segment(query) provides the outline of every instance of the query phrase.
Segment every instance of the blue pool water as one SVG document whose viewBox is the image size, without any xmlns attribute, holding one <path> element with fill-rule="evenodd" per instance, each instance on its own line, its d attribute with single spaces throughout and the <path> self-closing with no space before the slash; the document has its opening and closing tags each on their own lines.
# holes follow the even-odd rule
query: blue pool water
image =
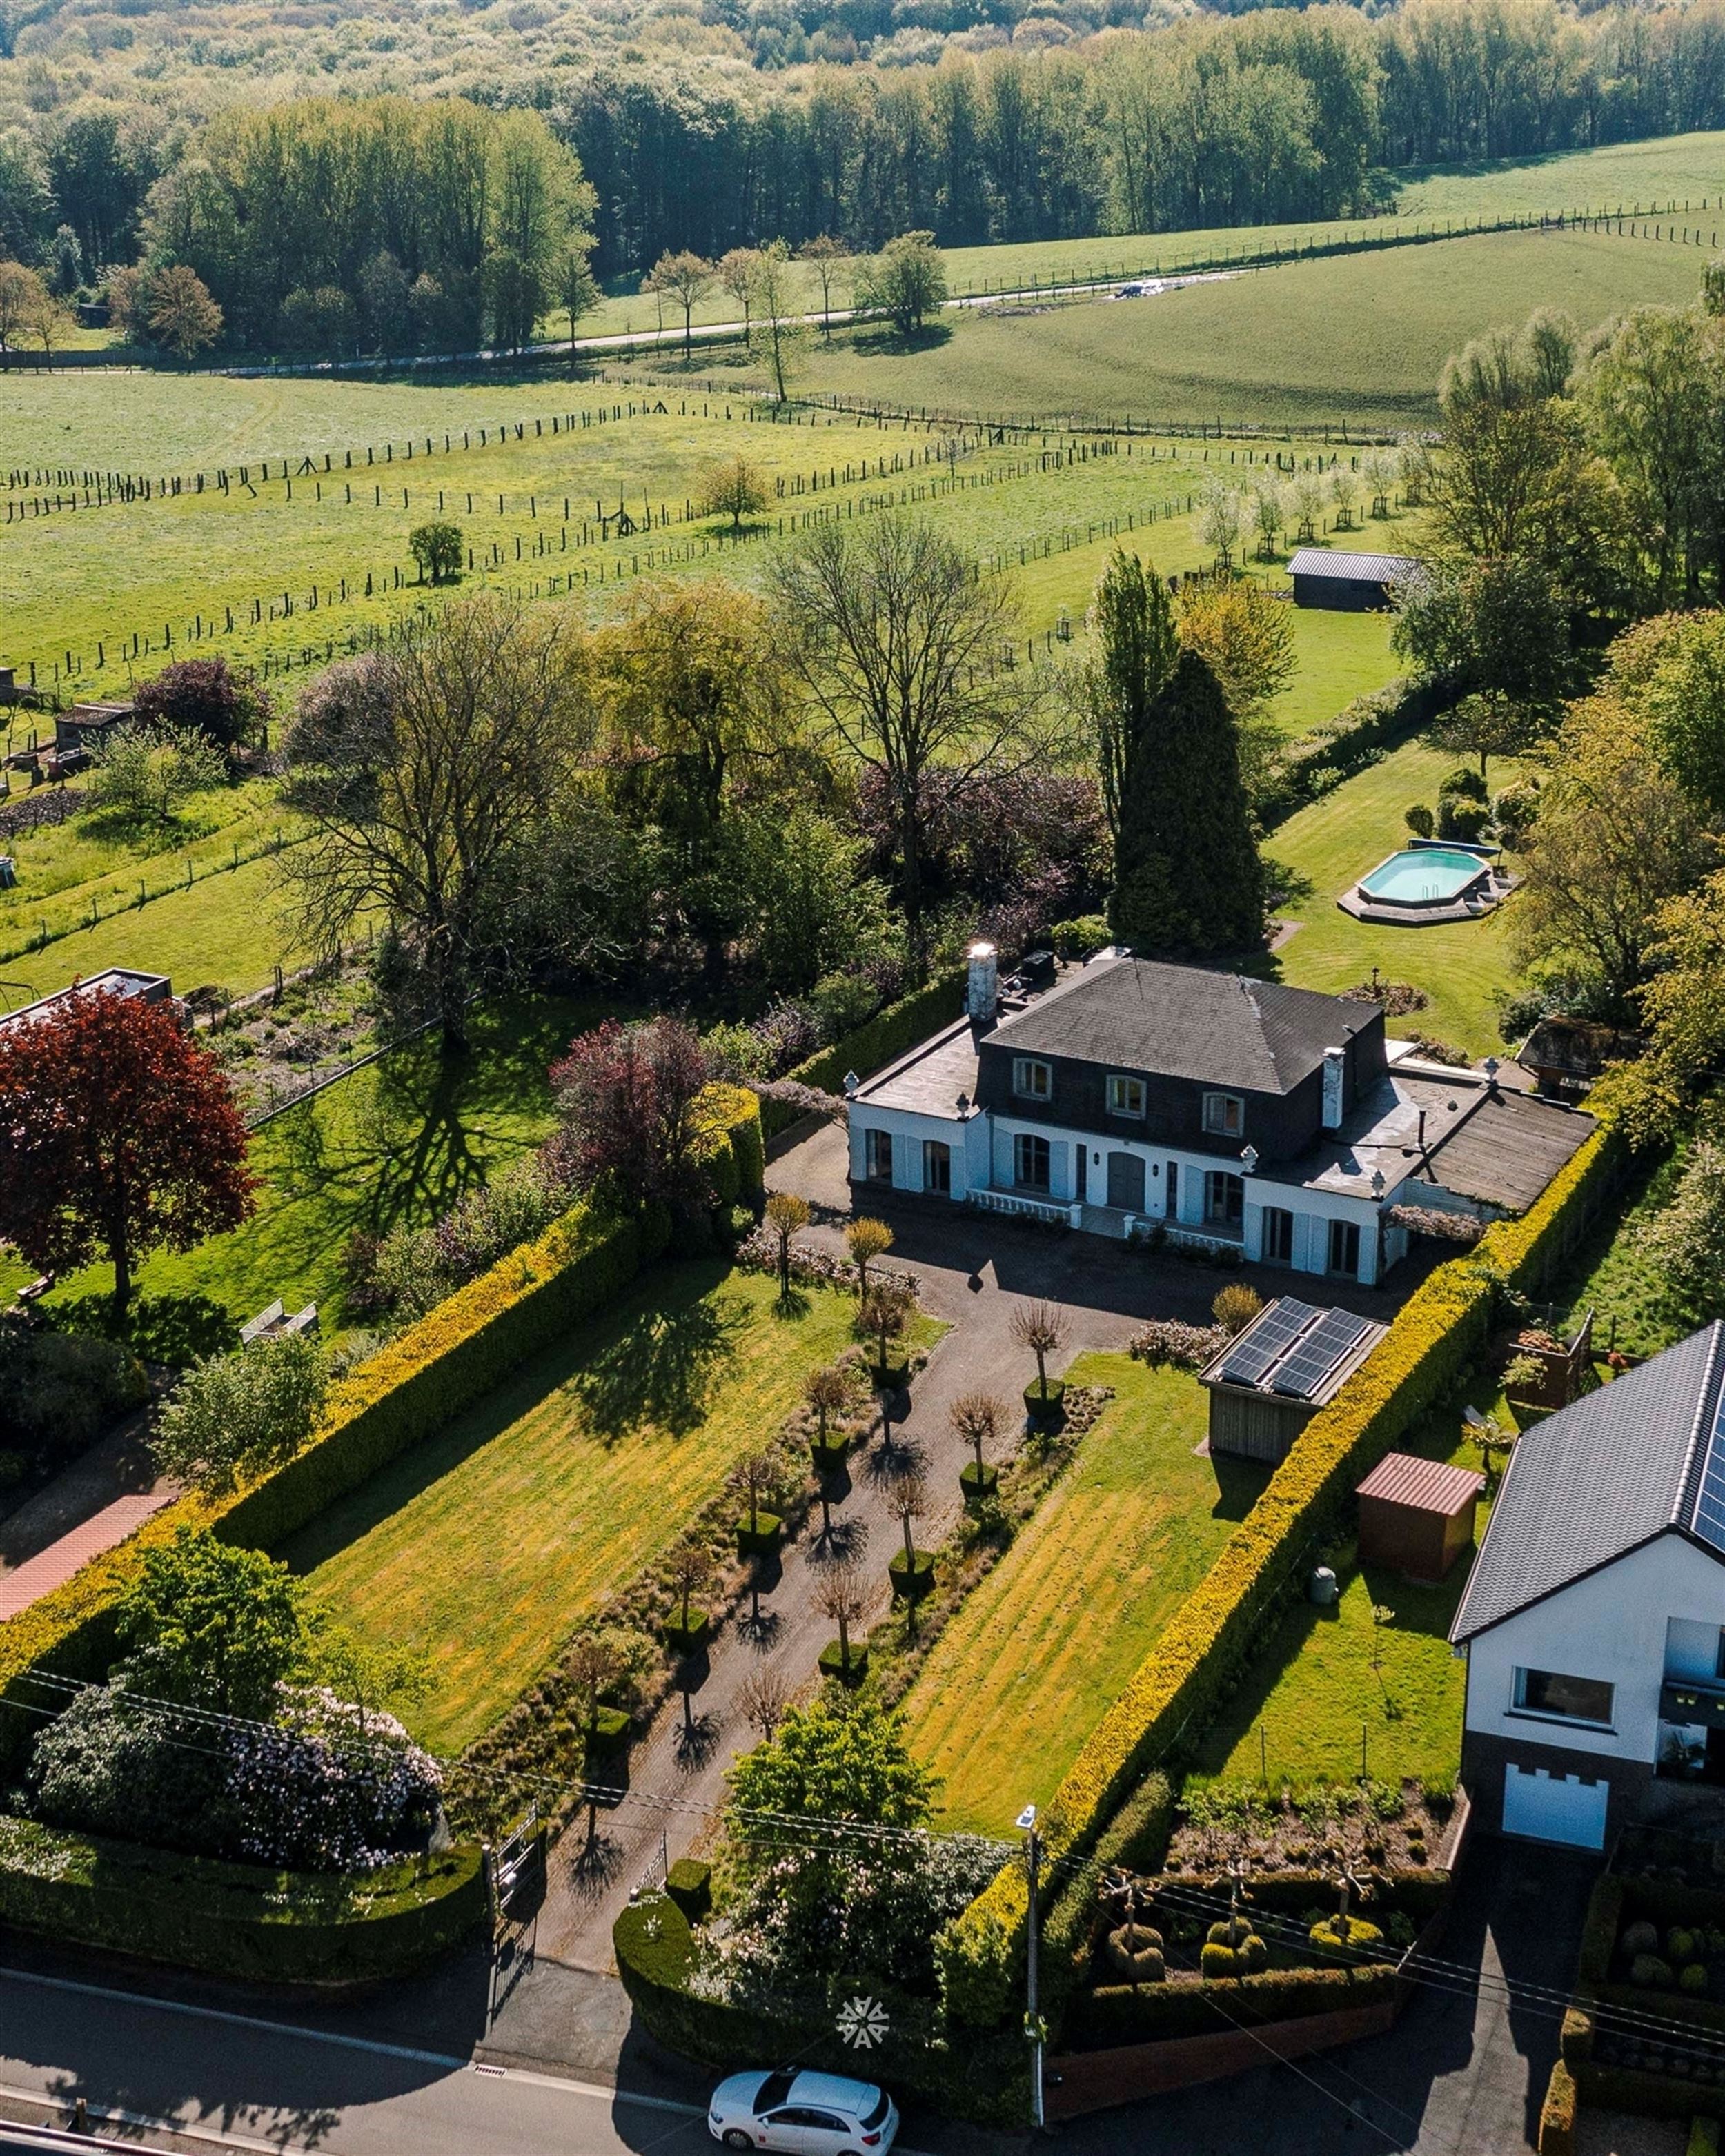
<svg viewBox="0 0 1725 2156">
<path fill-rule="evenodd" d="M 1368 896 L 1393 904 L 1409 905 L 1450 903 L 1485 873 L 1486 864 L 1476 856 L 1457 849 L 1428 848 L 1407 850 L 1393 855 L 1361 880 L 1360 890 Z"/>
</svg>

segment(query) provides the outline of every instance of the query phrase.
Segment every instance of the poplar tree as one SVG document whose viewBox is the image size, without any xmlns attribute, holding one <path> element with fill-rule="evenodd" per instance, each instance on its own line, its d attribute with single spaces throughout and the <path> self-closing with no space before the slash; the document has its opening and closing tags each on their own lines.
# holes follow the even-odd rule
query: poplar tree
<svg viewBox="0 0 1725 2156">
<path fill-rule="evenodd" d="M 1173 615 L 1163 580 L 1137 557 L 1117 547 L 1095 589 L 1089 619 L 1093 653 L 1081 677 L 1081 698 L 1095 751 L 1105 812 L 1111 834 L 1118 842 L 1122 787 L 1130 746 L 1142 736 L 1153 701 L 1173 669 L 1178 647 Z"/>
<path fill-rule="evenodd" d="M 1238 730 L 1217 677 L 1206 660 L 1190 649 L 1182 652 L 1126 750 L 1109 922 L 1114 936 L 1143 957 L 1192 958 L 1240 952 L 1261 944 L 1264 912 L 1263 879 L 1240 771 Z"/>
</svg>

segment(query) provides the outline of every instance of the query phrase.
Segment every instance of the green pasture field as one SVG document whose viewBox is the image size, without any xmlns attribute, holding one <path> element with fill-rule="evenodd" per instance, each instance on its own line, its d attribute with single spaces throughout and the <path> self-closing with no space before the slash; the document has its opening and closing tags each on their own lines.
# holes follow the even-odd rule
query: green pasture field
<svg viewBox="0 0 1725 2156">
<path fill-rule="evenodd" d="M 1687 1137 L 1669 1154 L 1651 1153 L 1637 1158 L 1621 1203 L 1608 1209 L 1595 1224 L 1553 1292 L 1553 1324 L 1565 1338 L 1572 1337 L 1589 1309 L 1595 1314 L 1595 1342 L 1602 1351 L 1613 1347 L 1640 1357 L 1656 1353 L 1692 1332 L 1695 1322 L 1672 1301 L 1661 1274 L 1642 1253 L 1640 1234 L 1675 1197 L 1690 1144 Z"/>
<path fill-rule="evenodd" d="M 407 1717 L 416 1736 L 439 1751 L 455 1751 L 481 1732 L 549 1661 L 575 1624 L 649 1562 L 721 1486 L 726 1472 L 795 1406 L 805 1373 L 836 1355 L 851 1337 L 855 1300 L 822 1287 L 808 1291 L 788 1316 L 778 1306 L 775 1281 L 729 1272 L 716 1260 L 656 1267 L 610 1311 L 522 1366 L 507 1384 L 321 1517 L 283 1553 L 307 1578 L 314 1601 L 367 1636 L 429 1656 L 435 1684 L 430 1703 Z"/>
<path fill-rule="evenodd" d="M 1717 208 L 1725 183 L 1725 133 L 1705 132 L 1472 167 L 1437 167 L 1410 176 L 1399 188 L 1393 213 L 1386 218 L 1209 228 L 949 249 L 945 253 L 950 290 L 955 298 L 1059 280 L 1122 278 L 1233 254 L 1404 229 L 1435 219 L 1488 218 L 1512 213 L 1604 211 L 1688 199 Z M 602 305 L 577 326 L 579 337 L 682 331 L 682 309 L 668 300 L 662 310 L 631 279 L 614 280 Z M 693 326 L 738 320 L 737 302 L 715 289 L 692 310 Z M 810 267 L 796 265 L 793 283 L 804 310 L 818 313 L 824 305 L 819 284 Z M 842 266 L 832 284 L 831 304 L 836 311 L 850 305 L 850 283 Z M 550 314 L 540 325 L 542 338 L 567 336 L 567 323 Z M 1715 220 L 1725 235 L 1725 216 Z"/>
<path fill-rule="evenodd" d="M 471 578 L 532 598 L 573 595 L 590 615 L 614 609 L 637 575 L 730 572 L 750 583 L 765 565 L 762 541 L 887 502 L 928 507 L 987 569 L 1010 568 L 1094 538 L 1107 518 L 1180 521 L 1218 444 L 1132 439 L 1109 455 L 1065 437 L 966 445 L 946 465 L 912 462 L 952 438 L 949 431 L 804 410 L 790 424 L 746 419 L 744 402 L 664 389 L 665 412 L 640 413 L 661 392 L 638 389 L 613 398 L 636 416 L 552 434 L 548 402 L 522 439 L 444 450 L 442 433 L 416 457 L 350 473 L 333 450 L 331 472 L 259 480 L 243 486 L 30 518 L 0 532 L 0 587 L 14 664 L 33 660 L 39 681 L 83 695 L 123 690 L 129 680 L 176 656 L 218 650 L 239 660 L 342 650 L 354 632 L 374 631 L 426 595 L 413 583 L 407 539 L 414 525 L 439 515 L 460 525 L 475 558 Z M 740 454 L 783 490 L 735 548 L 723 520 L 687 516 L 705 465 Z M 147 409 L 165 377 L 119 377 L 116 390 Z M 597 519 L 622 501 L 641 531 L 606 537 Z M 297 384 L 308 405 L 341 385 Z M 1266 451 L 1228 452 L 1240 464 Z"/>
<path fill-rule="evenodd" d="M 1507 906 L 1478 921 L 1408 928 L 1368 926 L 1342 912 L 1337 896 L 1407 839 L 1403 811 L 1415 800 L 1434 804 L 1439 780 L 1457 759 L 1415 742 L 1406 745 L 1291 819 L 1266 839 L 1265 851 L 1307 880 L 1310 893 L 1281 906 L 1279 918 L 1297 925 L 1270 962 L 1280 978 L 1293 984 L 1335 993 L 1369 978 L 1375 965 L 1387 978 L 1410 982 L 1429 992 L 1432 1001 L 1425 1010 L 1388 1022 L 1393 1035 L 1427 1033 L 1466 1050 L 1476 1060 L 1500 1047 L 1497 997 L 1517 978 L 1505 933 Z M 1506 761 L 1492 768 L 1493 789 L 1509 783 L 1514 767 Z"/>
<path fill-rule="evenodd" d="M 1004 1832 L 1024 1802 L 1046 1803 L 1096 1722 L 1123 1688 L 1179 1602 L 1200 1578 L 1263 1485 L 1264 1475 L 1248 1463 L 1214 1463 L 1194 1450 L 1207 1431 L 1207 1394 L 1188 1373 L 1150 1368 L 1117 1353 L 1083 1355 L 1067 1373 L 1071 1383 L 1111 1384 L 1117 1394 L 1052 1492 L 931 1651 L 906 1702 L 911 1750 L 942 1778 L 943 1825 L 958 1830 Z"/>
<path fill-rule="evenodd" d="M 1294 1602 L 1247 1667 L 1241 1682 L 1198 1749 L 1192 1779 L 1199 1783 L 1267 1780 L 1272 1792 L 1286 1782 L 1300 1792 L 1316 1781 L 1345 1782 L 1364 1772 L 1393 1784 L 1409 1776 L 1447 1784 L 1458 1771 L 1466 1666 L 1452 1656 L 1447 1636 L 1471 1565 L 1465 1553 L 1440 1584 L 1418 1585 L 1395 1571 L 1359 1566 L 1354 1546 L 1326 1553 L 1337 1572 L 1342 1592 L 1332 1608 Z M 1514 1431 L 1515 1421 L 1502 1396 L 1486 1398 L 1465 1385 L 1399 1442 L 1399 1450 L 1477 1470 L 1479 1450 L 1464 1435 L 1461 1408 L 1472 1404 Z M 1476 1507 L 1476 1540 L 1483 1539 L 1491 1507 L 1483 1498 Z M 1394 1614 L 1380 1625 L 1373 1623 L 1373 1605 Z"/>
<path fill-rule="evenodd" d="M 913 346 L 871 331 L 839 338 L 811 356 L 806 389 L 991 416 L 1073 414 L 1166 426 L 1328 427 L 1393 433 L 1434 423 L 1436 379 L 1445 357 L 1469 337 L 1500 323 L 1517 324 L 1538 305 L 1563 308 L 1586 328 L 1638 303 L 1683 303 L 1696 295 L 1705 255 L 1693 249 L 1603 234 L 1550 231 L 1478 236 L 1363 255 L 1327 258 L 1244 273 L 1139 300 L 1087 300 L 954 315 Z"/>
<path fill-rule="evenodd" d="M 547 1068 L 574 1033 L 615 1009 L 542 997 L 529 1004 L 484 1008 L 475 1016 L 472 1053 L 458 1063 L 445 1064 L 431 1034 L 407 1044 L 263 1126 L 253 1137 L 249 1163 L 262 1181 L 256 1214 L 241 1228 L 183 1254 L 152 1256 L 140 1271 L 139 1292 L 146 1297 L 198 1296 L 220 1305 L 238 1325 L 280 1296 L 291 1310 L 317 1301 L 327 1337 L 346 1323 L 340 1263 L 342 1247 L 355 1231 L 378 1234 L 398 1224 L 424 1224 L 443 1215 L 466 1188 L 538 1145 L 553 1125 Z M 108 1291 L 111 1275 L 103 1264 L 61 1284 L 53 1300 Z M 0 1260 L 0 1298 L 6 1298 L 28 1272 L 14 1260 Z"/>
</svg>

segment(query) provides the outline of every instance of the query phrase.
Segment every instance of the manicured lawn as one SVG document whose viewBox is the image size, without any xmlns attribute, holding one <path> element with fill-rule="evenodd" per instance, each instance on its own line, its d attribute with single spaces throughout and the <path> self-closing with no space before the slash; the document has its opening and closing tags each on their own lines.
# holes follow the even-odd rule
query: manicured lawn
<svg viewBox="0 0 1725 2156">
<path fill-rule="evenodd" d="M 1389 646 L 1394 619 L 1386 613 L 1348 613 L 1291 607 L 1297 672 L 1272 709 L 1279 730 L 1292 739 L 1337 716 L 1356 697 L 1383 687 L 1405 670 Z M 1400 517 L 1368 525 L 1363 532 L 1338 539 L 1338 547 L 1401 552 L 1406 544 L 1402 530 L 1409 520 Z"/>
<path fill-rule="evenodd" d="M 1507 907 L 1480 921 L 1408 928 L 1363 925 L 1338 909 L 1336 897 L 1406 839 L 1402 812 L 1414 801 L 1434 802 L 1439 780 L 1457 759 L 1414 742 L 1291 819 L 1266 840 L 1265 852 L 1309 880 L 1311 894 L 1280 908 L 1280 917 L 1299 924 L 1271 960 L 1281 978 L 1293 984 L 1336 993 L 1369 978 L 1374 965 L 1389 978 L 1413 983 L 1430 994 L 1429 1008 L 1389 1024 L 1392 1034 L 1429 1034 L 1468 1051 L 1476 1060 L 1499 1047 L 1497 997 L 1517 978 L 1505 933 Z M 1491 773 L 1494 789 L 1509 782 L 1512 767 L 1500 763 Z"/>
<path fill-rule="evenodd" d="M 1063 302 L 1047 311 L 964 314 L 908 352 L 881 338 L 841 339 L 811 354 L 809 386 L 944 410 L 1008 414 L 1128 415 L 1147 424 L 1353 424 L 1391 431 L 1435 423 L 1436 378 L 1445 356 L 1469 338 L 1502 321 L 1521 321 L 1538 305 L 1561 306 L 1587 328 L 1635 304 L 1686 302 L 1697 291 L 1702 254 L 1691 248 L 1584 233 L 1530 232 L 1457 239 L 1431 245 L 1299 262 L 1138 300 Z"/>
<path fill-rule="evenodd" d="M 409 1043 L 265 1125 L 253 1138 L 251 1164 L 264 1181 L 256 1214 L 241 1229 L 203 1243 L 187 1255 L 153 1256 L 141 1270 L 139 1291 L 146 1296 L 198 1296 L 211 1299 L 241 1323 L 278 1296 L 292 1310 L 314 1300 L 321 1306 L 326 1334 L 343 1324 L 340 1255 L 355 1230 L 380 1233 L 398 1222 L 424 1223 L 439 1217 L 467 1186 L 539 1143 L 553 1122 L 546 1069 L 574 1032 L 614 1009 L 545 998 L 480 1011 L 473 1025 L 473 1053 L 459 1063 L 446 1066 L 431 1035 Z M 54 1299 L 108 1290 L 112 1276 L 103 1264 L 66 1281 Z M 0 1296 L 29 1276 L 14 1260 L 0 1260 Z"/>
<path fill-rule="evenodd" d="M 1595 1342 L 1601 1350 L 1614 1346 L 1630 1354 L 1650 1355 L 1688 1335 L 1694 1324 L 1671 1303 L 1661 1277 L 1641 1252 L 1640 1232 L 1675 1196 L 1689 1143 L 1686 1138 L 1670 1157 L 1646 1156 L 1635 1163 L 1621 1203 L 1599 1220 L 1553 1292 L 1557 1323 L 1568 1338 L 1590 1308 L 1595 1312 Z"/>
<path fill-rule="evenodd" d="M 436 1679 L 432 1701 L 411 1718 L 417 1736 L 439 1751 L 454 1751 L 479 1734 L 550 1660 L 573 1625 L 673 1539 L 690 1516 L 716 1493 L 735 1460 L 774 1430 L 797 1402 L 802 1375 L 850 1341 L 855 1299 L 830 1290 L 811 1291 L 798 1315 L 780 1315 L 771 1278 L 729 1272 L 717 1260 L 657 1267 L 610 1312 L 521 1367 L 509 1384 L 323 1517 L 285 1553 L 321 1604 L 370 1637 L 429 1655 Z"/>
<path fill-rule="evenodd" d="M 1203 1575 L 1262 1485 L 1263 1476 L 1245 1463 L 1226 1463 L 1219 1486 L 1215 1466 L 1194 1451 L 1207 1430 L 1208 1396 L 1189 1374 L 1150 1368 L 1121 1354 L 1084 1355 L 1068 1374 L 1074 1383 L 1111 1384 L 1118 1396 L 1083 1442 L 1076 1459 L 996 1569 L 980 1584 L 932 1653 L 906 1700 L 911 1748 L 944 1779 L 942 1825 L 958 1830 L 1003 1832 L 1026 1802 L 1046 1803 L 1090 1732 L 1126 1684 L 1181 1600 Z"/>
<path fill-rule="evenodd" d="M 1471 1568 L 1464 1557 L 1439 1586 L 1417 1586 L 1397 1573 L 1358 1567 L 1353 1543 L 1323 1556 L 1337 1569 L 1343 1589 L 1337 1604 L 1328 1609 L 1293 1601 L 1198 1750 L 1196 1779 L 1255 1780 L 1266 1770 L 1271 1787 L 1349 1779 L 1364 1771 L 1391 1783 L 1409 1775 L 1437 1781 L 1453 1779 L 1459 1761 L 1466 1665 L 1453 1657 L 1446 1636 Z M 1463 1390 L 1397 1443 L 1397 1450 L 1477 1469 L 1478 1449 L 1461 1438 L 1461 1408 L 1471 1402 L 1514 1428 L 1503 1399 L 1480 1399 L 1477 1387 Z M 1490 1506 L 1477 1507 L 1476 1536 L 1483 1538 Z M 1373 1605 L 1395 1612 L 1380 1629 L 1373 1621 Z"/>
</svg>

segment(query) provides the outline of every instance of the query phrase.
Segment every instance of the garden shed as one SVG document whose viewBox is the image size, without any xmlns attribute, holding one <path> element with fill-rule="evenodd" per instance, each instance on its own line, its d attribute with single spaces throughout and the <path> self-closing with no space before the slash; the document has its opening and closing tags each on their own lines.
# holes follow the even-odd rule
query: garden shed
<svg viewBox="0 0 1725 2156">
<path fill-rule="evenodd" d="M 1472 1548 L 1476 1502 L 1485 1482 L 1480 1471 L 1392 1451 L 1358 1486 L 1359 1515 L 1358 1555 L 1361 1564 L 1394 1568 L 1418 1583 L 1435 1584 L 1445 1577 L 1457 1559 Z"/>
<path fill-rule="evenodd" d="M 1343 552 L 1322 548 L 1301 547 L 1292 556 L 1289 566 L 1296 604 L 1302 607 L 1348 611 L 1381 610 L 1390 608 L 1394 587 L 1422 578 L 1425 566 L 1419 559 L 1384 554 Z"/>
<path fill-rule="evenodd" d="M 1269 1304 L 1198 1373 L 1209 1394 L 1209 1452 L 1279 1464 L 1313 1414 L 1330 1400 L 1384 1335 L 1384 1327 L 1344 1310 L 1320 1308 L 1286 1296 Z"/>
</svg>

